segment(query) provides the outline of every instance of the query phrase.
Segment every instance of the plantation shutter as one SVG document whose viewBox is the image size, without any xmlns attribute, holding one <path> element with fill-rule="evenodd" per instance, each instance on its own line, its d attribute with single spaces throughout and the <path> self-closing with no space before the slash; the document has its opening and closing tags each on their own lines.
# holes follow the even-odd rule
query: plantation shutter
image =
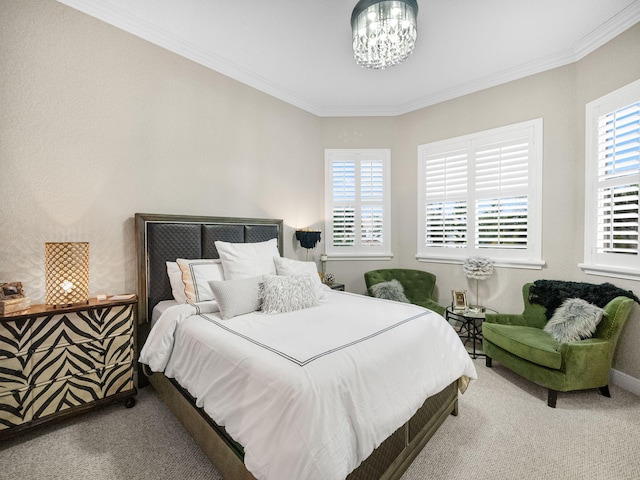
<svg viewBox="0 0 640 480">
<path fill-rule="evenodd" d="M 522 137 L 487 144 L 475 147 L 475 248 L 526 249 L 528 242 L 528 200 L 530 149 L 530 138 Z"/>
<path fill-rule="evenodd" d="M 389 230 L 389 194 L 388 190 L 389 162 L 390 150 L 325 150 L 325 156 L 327 180 L 327 237 L 326 250 L 329 255 L 348 257 L 353 256 L 386 256 L 390 254 Z"/>
<path fill-rule="evenodd" d="M 363 246 L 382 246 L 384 242 L 383 237 L 384 215 L 384 166 L 382 161 L 365 161 L 361 163 L 361 242 Z"/>
<path fill-rule="evenodd" d="M 499 260 L 502 265 L 539 267 L 544 264 L 541 258 L 541 226 L 542 148 L 543 122 L 541 118 L 418 146 L 418 190 L 419 200 L 417 258 L 422 261 L 438 261 L 456 263 L 469 256 L 484 256 Z"/>
<path fill-rule="evenodd" d="M 598 117 L 597 150 L 597 194 L 596 247 L 597 253 L 608 253 L 632 255 L 638 255 L 638 235 L 639 213 L 638 207 L 640 174 L 640 101 Z"/>
<path fill-rule="evenodd" d="M 426 155 L 424 159 L 425 205 L 425 247 L 437 247 L 464 248 L 467 244 L 467 216 L 468 154 L 466 149 L 461 149 L 440 154 Z"/>
<path fill-rule="evenodd" d="M 342 246 L 353 245 L 355 240 L 355 234 L 356 180 L 355 171 L 356 165 L 354 161 L 334 161 L 332 165 L 333 214 L 332 217 L 333 229 L 332 244 L 335 246 Z"/>
</svg>

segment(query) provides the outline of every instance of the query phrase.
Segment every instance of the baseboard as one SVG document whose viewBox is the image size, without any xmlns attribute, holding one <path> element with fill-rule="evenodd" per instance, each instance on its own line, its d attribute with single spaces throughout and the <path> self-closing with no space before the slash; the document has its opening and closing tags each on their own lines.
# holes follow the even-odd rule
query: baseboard
<svg viewBox="0 0 640 480">
<path fill-rule="evenodd" d="M 618 370 L 612 369 L 610 373 L 610 383 L 615 385 L 628 391 L 640 397 L 640 380 Z"/>
</svg>

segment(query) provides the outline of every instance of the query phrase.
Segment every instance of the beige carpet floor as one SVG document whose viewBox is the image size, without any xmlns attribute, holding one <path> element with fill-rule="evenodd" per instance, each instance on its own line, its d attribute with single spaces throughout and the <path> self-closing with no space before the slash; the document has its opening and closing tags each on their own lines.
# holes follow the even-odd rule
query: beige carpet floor
<svg viewBox="0 0 640 480">
<path fill-rule="evenodd" d="M 546 391 L 518 377 L 494 362 L 494 369 L 486 369 L 483 360 L 476 360 L 479 378 L 460 399 L 460 416 L 449 417 L 402 478 L 406 480 L 442 479 L 447 480 L 545 479 L 576 480 L 640 480 L 640 398 L 616 387 L 611 387 L 612 398 L 602 397 L 597 390 L 559 395 L 557 409 L 546 407 Z M 128 410 L 118 404 L 51 426 L 47 426 L 0 443 L 0 480 L 62 479 L 73 480 L 152 479 L 156 480 L 207 479 L 220 480 L 220 476 L 178 422 L 164 406 L 150 387 L 139 392 L 137 407 Z"/>
</svg>

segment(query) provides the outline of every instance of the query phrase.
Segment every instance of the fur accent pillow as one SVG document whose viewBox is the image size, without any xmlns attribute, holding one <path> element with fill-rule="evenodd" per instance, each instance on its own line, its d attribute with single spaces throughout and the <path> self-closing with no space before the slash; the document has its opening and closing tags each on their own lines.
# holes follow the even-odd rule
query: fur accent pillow
<svg viewBox="0 0 640 480">
<path fill-rule="evenodd" d="M 402 284 L 397 279 L 393 279 L 386 282 L 382 282 L 371 286 L 370 289 L 371 294 L 375 297 L 385 299 L 406 303 L 410 303 L 405 294 Z"/>
<path fill-rule="evenodd" d="M 594 333 L 604 314 L 604 310 L 579 298 L 571 298 L 565 300 L 555 311 L 551 318 L 544 327 L 544 331 L 548 332 L 554 339 L 560 343 L 566 343 L 583 339 L 590 338 Z"/>
<path fill-rule="evenodd" d="M 294 275 L 281 276 L 265 275 L 261 284 L 259 294 L 261 302 L 261 310 L 266 314 L 279 314 L 316 306 L 320 304 L 317 294 L 317 290 L 315 285 L 311 276 L 307 274 L 292 274 Z"/>
</svg>

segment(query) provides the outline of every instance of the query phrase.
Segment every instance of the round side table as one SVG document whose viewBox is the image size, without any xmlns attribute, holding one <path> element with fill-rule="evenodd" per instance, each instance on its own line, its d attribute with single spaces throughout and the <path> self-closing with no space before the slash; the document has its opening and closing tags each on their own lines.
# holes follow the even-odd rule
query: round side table
<svg viewBox="0 0 640 480">
<path fill-rule="evenodd" d="M 456 328 L 458 335 L 469 352 L 470 356 L 474 359 L 486 355 L 481 351 L 482 339 L 482 324 L 485 318 L 485 313 L 497 313 L 495 310 L 484 308 L 483 311 L 465 310 L 454 309 L 453 306 L 446 307 L 445 316 L 446 320 Z M 455 327 L 458 323 L 460 327 Z"/>
</svg>

